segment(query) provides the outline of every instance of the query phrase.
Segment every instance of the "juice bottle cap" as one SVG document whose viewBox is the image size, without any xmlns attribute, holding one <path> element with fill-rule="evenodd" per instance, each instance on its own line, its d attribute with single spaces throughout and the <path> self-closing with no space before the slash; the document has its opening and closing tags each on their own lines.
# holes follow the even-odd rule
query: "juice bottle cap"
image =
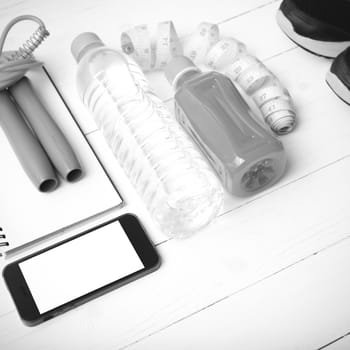
<svg viewBox="0 0 350 350">
<path fill-rule="evenodd" d="M 168 63 L 164 69 L 164 70 L 166 77 L 170 84 L 175 85 L 175 83 L 184 72 L 193 71 L 199 71 L 199 68 L 188 58 L 184 56 L 177 56 L 172 58 L 172 60 Z"/>
<path fill-rule="evenodd" d="M 80 60 L 87 51 L 94 47 L 102 46 L 104 45 L 102 41 L 98 36 L 98 35 L 92 32 L 86 32 L 79 34 L 73 41 L 71 45 L 71 51 L 73 56 L 78 63 Z"/>
</svg>

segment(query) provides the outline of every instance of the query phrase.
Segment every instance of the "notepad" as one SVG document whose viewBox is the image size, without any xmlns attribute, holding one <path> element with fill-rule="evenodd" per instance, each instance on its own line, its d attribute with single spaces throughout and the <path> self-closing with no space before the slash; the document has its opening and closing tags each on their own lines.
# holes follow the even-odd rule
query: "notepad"
<svg viewBox="0 0 350 350">
<path fill-rule="evenodd" d="M 49 112 L 68 139 L 77 155 L 85 175 L 78 182 L 68 183 L 61 178 L 59 187 L 55 191 L 48 193 L 39 192 L 33 185 L 23 170 L 4 133 L 0 127 L 0 253 L 4 255 L 14 250 L 33 244 L 70 226 L 121 205 L 122 200 L 115 186 L 109 178 L 80 129 L 77 123 L 65 104 L 60 95 L 51 81 L 49 75 L 44 68 L 39 68 L 27 75 L 38 95 Z"/>
</svg>

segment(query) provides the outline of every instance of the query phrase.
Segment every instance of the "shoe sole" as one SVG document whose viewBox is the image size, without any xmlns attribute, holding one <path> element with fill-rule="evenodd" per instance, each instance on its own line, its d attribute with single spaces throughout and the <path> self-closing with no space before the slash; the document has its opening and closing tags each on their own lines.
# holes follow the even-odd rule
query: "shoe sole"
<svg viewBox="0 0 350 350">
<path fill-rule="evenodd" d="M 340 53 L 350 46 L 350 41 L 340 42 L 327 42 L 316 40 L 311 39 L 303 36 L 295 32 L 292 24 L 289 20 L 283 13 L 281 10 L 278 10 L 276 16 L 277 22 L 280 27 L 285 34 L 294 42 L 302 48 L 311 53 L 324 57 L 329 58 L 333 58 L 337 57 Z"/>
<path fill-rule="evenodd" d="M 350 105 L 350 91 L 336 75 L 330 71 L 328 71 L 326 75 L 326 81 L 329 86 L 336 95 L 342 100 L 349 105 Z"/>
</svg>

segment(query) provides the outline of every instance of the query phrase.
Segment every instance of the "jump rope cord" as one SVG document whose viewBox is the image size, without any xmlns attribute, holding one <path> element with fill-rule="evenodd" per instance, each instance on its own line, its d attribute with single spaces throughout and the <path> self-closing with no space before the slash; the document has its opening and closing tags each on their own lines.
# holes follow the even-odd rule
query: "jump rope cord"
<svg viewBox="0 0 350 350">
<path fill-rule="evenodd" d="M 38 66 L 42 65 L 42 62 L 37 61 L 32 54 L 35 50 L 49 34 L 49 33 L 41 19 L 32 15 L 22 15 L 13 19 L 6 25 L 0 37 L 0 91 L 12 85 L 24 76 L 27 71 Z M 27 20 L 33 21 L 39 24 L 39 26 L 27 40 L 15 51 L 3 51 L 4 45 L 9 32 L 16 23 Z"/>
</svg>

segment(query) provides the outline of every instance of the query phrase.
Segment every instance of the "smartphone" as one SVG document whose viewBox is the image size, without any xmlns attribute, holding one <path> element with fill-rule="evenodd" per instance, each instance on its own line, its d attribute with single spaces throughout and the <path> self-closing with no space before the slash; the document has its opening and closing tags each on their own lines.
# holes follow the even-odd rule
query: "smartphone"
<svg viewBox="0 0 350 350">
<path fill-rule="evenodd" d="M 74 307 L 154 271 L 160 266 L 160 258 L 139 221 L 134 215 L 126 214 L 114 220 L 87 231 L 7 265 L 3 271 L 3 277 L 21 318 L 26 325 L 33 326 L 45 321 Z"/>
</svg>

